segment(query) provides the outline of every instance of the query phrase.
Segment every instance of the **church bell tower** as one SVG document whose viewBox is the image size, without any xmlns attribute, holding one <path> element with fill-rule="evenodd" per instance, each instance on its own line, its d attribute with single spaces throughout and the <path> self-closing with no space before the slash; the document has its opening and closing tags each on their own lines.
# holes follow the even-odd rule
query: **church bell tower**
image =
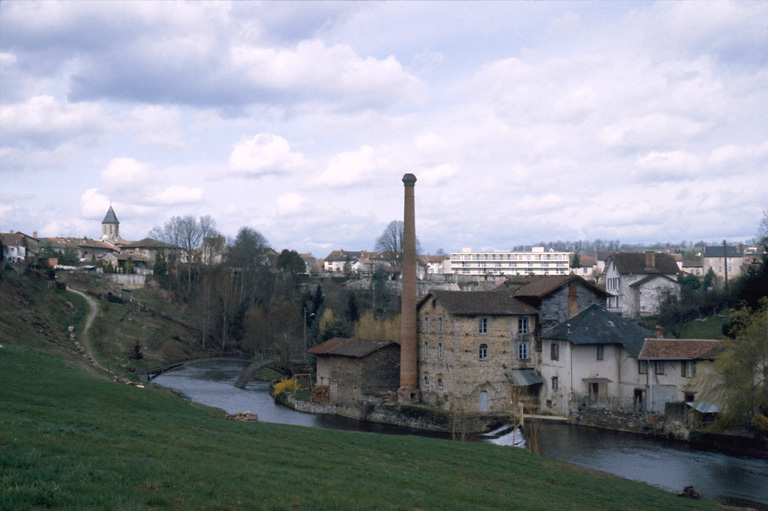
<svg viewBox="0 0 768 511">
<path fill-rule="evenodd" d="M 113 209 L 111 205 L 102 223 L 102 233 L 101 238 L 102 240 L 109 239 L 114 240 L 119 239 L 119 222 Z"/>
</svg>

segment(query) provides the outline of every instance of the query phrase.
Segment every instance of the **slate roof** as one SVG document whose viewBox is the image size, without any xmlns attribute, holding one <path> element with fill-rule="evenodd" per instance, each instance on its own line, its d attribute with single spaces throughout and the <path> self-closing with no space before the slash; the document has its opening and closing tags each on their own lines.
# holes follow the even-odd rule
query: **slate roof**
<svg viewBox="0 0 768 511">
<path fill-rule="evenodd" d="M 616 314 L 607 311 L 596 305 L 592 305 L 585 310 L 545 332 L 542 336 L 543 338 L 565 340 L 575 345 L 620 344 L 633 356 L 638 356 L 646 339 L 653 336 L 652 332 Z"/>
<path fill-rule="evenodd" d="M 119 224 L 119 222 L 113 209 L 111 205 L 103 221 L 101 222 L 104 224 Z"/>
<path fill-rule="evenodd" d="M 514 296 L 525 297 L 533 297 L 542 298 L 559 289 L 572 281 L 577 281 L 589 288 L 594 292 L 604 297 L 613 296 L 613 295 L 598 287 L 590 283 L 581 277 L 574 275 L 565 275 L 561 276 L 540 276 L 534 279 L 529 283 L 522 286 L 514 293 Z"/>
<path fill-rule="evenodd" d="M 392 341 L 349 338 L 342 338 L 336 337 L 326 341 L 307 350 L 308 353 L 317 355 L 340 356 L 355 358 L 363 358 L 375 352 L 392 345 L 399 346 L 398 344 Z"/>
<path fill-rule="evenodd" d="M 669 274 L 677 274 L 679 269 L 673 256 L 665 253 L 655 253 L 655 264 L 653 268 L 646 267 L 646 254 L 643 252 L 618 252 L 609 257 L 614 263 L 618 272 L 622 274 L 644 274 L 648 273 Z"/>
<path fill-rule="evenodd" d="M 536 309 L 502 292 L 496 291 L 454 291 L 432 290 L 419 302 L 419 308 L 431 297 L 436 298 L 445 308 L 448 312 L 454 315 L 471 316 L 486 315 L 484 316 L 504 315 L 537 314 Z"/>
<path fill-rule="evenodd" d="M 718 357 L 723 347 L 724 341 L 720 340 L 706 339 L 667 339 L 652 338 L 646 339 L 638 358 L 642 360 L 711 360 Z"/>
<path fill-rule="evenodd" d="M 742 251 L 740 247 L 736 246 L 727 246 L 725 251 L 722 245 L 718 245 L 714 246 L 705 246 L 703 251 L 702 258 L 721 258 L 725 257 L 726 252 L 728 258 L 738 258 L 743 256 Z"/>
<path fill-rule="evenodd" d="M 673 279 L 665 274 L 651 274 L 631 284 L 630 287 L 639 287 L 655 279 L 660 278 L 666 279 L 672 282 L 679 284 L 679 282 Z"/>
</svg>

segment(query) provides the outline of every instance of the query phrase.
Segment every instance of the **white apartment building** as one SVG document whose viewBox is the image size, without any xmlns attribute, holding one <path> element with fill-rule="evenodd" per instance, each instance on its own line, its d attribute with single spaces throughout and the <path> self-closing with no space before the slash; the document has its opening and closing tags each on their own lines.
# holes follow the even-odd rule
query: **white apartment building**
<svg viewBox="0 0 768 511">
<path fill-rule="evenodd" d="M 570 252 L 556 252 L 552 249 L 547 251 L 542 247 L 533 247 L 531 252 L 472 252 L 471 248 L 463 248 L 461 253 L 450 253 L 450 261 L 451 273 L 461 275 L 479 276 L 492 275 L 567 275 L 569 272 Z"/>
</svg>

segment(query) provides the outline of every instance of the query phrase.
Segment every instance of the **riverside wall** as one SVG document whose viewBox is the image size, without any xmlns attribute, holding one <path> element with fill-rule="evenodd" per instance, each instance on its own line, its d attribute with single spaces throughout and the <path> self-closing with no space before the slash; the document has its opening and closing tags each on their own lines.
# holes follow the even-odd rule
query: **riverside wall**
<svg viewBox="0 0 768 511">
<path fill-rule="evenodd" d="M 459 417 L 449 412 L 422 405 L 406 404 L 390 401 L 364 401 L 359 403 L 339 405 L 317 403 L 299 400 L 292 393 L 283 392 L 275 397 L 275 401 L 295 410 L 307 413 L 335 415 L 363 421 L 392 425 L 414 429 L 450 433 L 478 433 L 486 431 L 506 421 L 506 416 L 496 415 L 490 415 L 467 421 L 465 417 Z"/>
</svg>

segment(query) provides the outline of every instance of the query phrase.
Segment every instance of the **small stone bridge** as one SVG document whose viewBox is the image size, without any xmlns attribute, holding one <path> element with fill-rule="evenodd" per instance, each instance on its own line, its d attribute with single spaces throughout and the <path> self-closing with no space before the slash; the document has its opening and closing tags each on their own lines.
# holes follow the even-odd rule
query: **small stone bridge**
<svg viewBox="0 0 768 511">
<path fill-rule="evenodd" d="M 162 366 L 155 367 L 144 371 L 136 371 L 148 381 L 157 376 L 163 373 L 186 365 L 194 365 L 200 363 L 211 361 L 250 361 L 250 358 L 246 359 L 241 357 L 210 357 L 206 358 L 186 360 L 175 362 Z"/>
<path fill-rule="evenodd" d="M 146 370 L 140 374 L 148 381 L 167 371 L 186 365 L 191 365 L 211 361 L 250 361 L 251 363 L 244 369 L 235 382 L 234 386 L 238 388 L 244 388 L 247 384 L 259 370 L 268 367 L 273 367 L 280 371 L 283 367 L 280 361 L 276 358 L 265 358 L 254 361 L 253 358 L 223 357 L 211 357 L 205 358 L 180 361 Z M 292 365 L 300 365 L 307 362 L 302 359 L 290 360 Z"/>
</svg>

